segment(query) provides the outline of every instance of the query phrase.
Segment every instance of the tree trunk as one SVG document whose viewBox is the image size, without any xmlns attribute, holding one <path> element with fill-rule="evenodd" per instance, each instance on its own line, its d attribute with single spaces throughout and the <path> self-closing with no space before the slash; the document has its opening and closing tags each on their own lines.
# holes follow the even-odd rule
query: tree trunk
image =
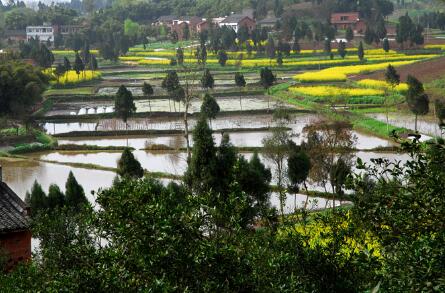
<svg viewBox="0 0 445 293">
<path fill-rule="evenodd" d="M 125 122 L 126 130 L 126 145 L 128 149 L 128 124 L 129 123 Z"/>
<path fill-rule="evenodd" d="M 418 130 L 418 116 L 419 115 L 415 114 L 415 131 L 417 134 Z"/>
<path fill-rule="evenodd" d="M 184 109 L 184 133 L 186 141 L 187 159 L 187 164 L 189 164 L 191 160 L 190 139 L 189 141 L 188 119 L 188 113 L 189 103 L 186 99 L 186 101 Z"/>
</svg>

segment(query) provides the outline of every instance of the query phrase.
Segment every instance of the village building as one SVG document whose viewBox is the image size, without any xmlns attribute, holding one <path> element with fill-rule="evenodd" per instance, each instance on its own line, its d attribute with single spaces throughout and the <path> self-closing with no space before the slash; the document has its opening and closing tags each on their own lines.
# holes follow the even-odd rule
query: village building
<svg viewBox="0 0 445 293">
<path fill-rule="evenodd" d="M 18 263 L 30 260 L 31 256 L 31 230 L 30 232 L 28 213 L 29 215 L 29 209 L 26 204 L 22 201 L 18 195 L 14 193 L 2 179 L 2 168 L 0 165 L 0 257 L 3 257 L 6 261 L 5 269 L 9 270 L 16 266 Z"/>
<path fill-rule="evenodd" d="M 178 36 L 179 39 L 182 40 L 185 38 L 184 35 L 185 28 L 188 27 L 190 36 L 195 35 L 198 33 L 198 24 L 202 23 L 203 19 L 199 17 L 193 16 L 191 17 L 183 17 L 173 20 L 172 27 L 171 25 L 171 30 L 176 32 Z"/>
<path fill-rule="evenodd" d="M 178 20 L 178 17 L 171 15 L 167 15 L 165 16 L 160 16 L 153 24 L 153 25 L 158 26 L 165 26 L 171 29 L 171 28 L 173 25 L 175 20 Z"/>
<path fill-rule="evenodd" d="M 41 26 L 28 26 L 26 27 L 26 31 L 27 41 L 31 40 L 32 39 L 37 39 L 41 41 L 42 42 L 46 42 L 48 41 L 53 42 L 54 40 L 54 36 L 55 34 L 53 26 L 49 24 L 45 24 Z"/>
<path fill-rule="evenodd" d="M 27 39 L 27 37 L 26 30 L 6 30 L 4 34 L 4 39 L 6 39 L 9 43 L 9 41 L 14 42 L 19 42 L 28 40 Z"/>
<path fill-rule="evenodd" d="M 346 12 L 344 13 L 335 13 L 331 14 L 331 23 L 336 29 L 340 29 L 345 30 L 349 28 L 350 28 L 356 33 L 363 33 L 366 29 L 366 24 L 364 20 L 360 19 L 360 16 L 358 12 Z"/>
<path fill-rule="evenodd" d="M 239 14 L 234 14 L 229 16 L 219 23 L 220 28 L 221 27 L 227 27 L 232 28 L 237 33 L 239 29 L 244 26 L 248 29 L 249 33 L 253 31 L 255 28 L 256 24 L 254 20 L 248 16 Z"/>
<path fill-rule="evenodd" d="M 280 19 L 273 16 L 269 16 L 271 17 L 268 17 L 259 21 L 257 21 L 257 26 L 260 28 L 264 28 L 273 29 L 275 28 L 277 23 Z"/>
<path fill-rule="evenodd" d="M 80 33 L 83 28 L 83 26 L 77 25 L 62 25 L 58 26 L 54 26 L 54 33 L 56 34 L 60 33 L 63 37 L 68 36 L 73 34 Z"/>
</svg>

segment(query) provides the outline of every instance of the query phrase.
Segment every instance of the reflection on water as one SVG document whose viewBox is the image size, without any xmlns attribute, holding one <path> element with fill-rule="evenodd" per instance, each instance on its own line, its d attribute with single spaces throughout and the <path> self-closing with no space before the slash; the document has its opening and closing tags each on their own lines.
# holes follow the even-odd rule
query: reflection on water
<svg viewBox="0 0 445 293">
<path fill-rule="evenodd" d="M 106 131 L 126 130 L 126 125 L 121 119 L 101 119 L 97 124 L 93 123 L 55 123 L 44 123 L 43 126 L 48 133 L 53 134 L 58 134 L 76 131 Z M 273 118 L 272 114 L 262 114 L 260 115 L 247 114 L 243 115 L 235 115 L 228 117 L 218 117 L 212 120 L 212 127 L 214 130 L 234 128 L 232 129 L 243 128 L 261 128 L 274 126 Z M 155 117 L 157 118 L 130 118 L 128 121 L 128 130 L 184 130 L 184 123 L 182 118 Z M 319 115 L 311 114 L 298 114 L 292 116 L 292 121 L 287 125 L 297 133 L 301 133 L 305 126 L 320 119 Z M 196 118 L 189 118 L 189 129 L 193 129 L 196 124 Z"/>
<path fill-rule="evenodd" d="M 270 132 L 260 130 L 260 128 L 271 127 L 277 125 L 273 122 L 272 115 L 268 114 L 260 115 L 236 115 L 228 117 L 219 117 L 211 121 L 213 130 L 247 128 L 254 129 L 258 129 L 259 131 L 237 133 L 235 132 L 229 133 L 232 141 L 235 146 L 244 147 L 258 147 L 262 146 L 262 140 L 270 134 Z M 126 127 L 125 123 L 118 119 L 102 119 L 97 123 L 45 123 L 43 126 L 49 134 L 55 134 L 68 133 L 75 131 L 124 131 Z M 182 118 L 134 118 L 128 120 L 128 130 L 171 130 L 180 131 L 184 129 L 184 124 Z M 320 120 L 321 116 L 313 114 L 297 114 L 292 116 L 292 119 L 288 125 L 296 136 L 292 139 L 299 145 L 304 138 L 302 134 L 304 127 L 316 121 Z M 376 137 L 359 133 L 354 131 L 353 133 L 357 138 L 357 149 L 372 149 L 378 147 L 386 147 L 394 145 L 390 141 Z M 126 146 L 126 139 L 122 137 L 106 138 L 84 139 L 82 143 L 80 139 L 61 140 L 61 144 L 73 143 L 74 144 L 87 144 L 103 146 Z M 185 147 L 185 139 L 179 135 L 169 136 L 155 136 L 145 137 L 149 140 L 149 144 L 163 144 L 174 148 Z M 130 138 L 129 143 L 131 147 L 141 149 L 145 147 L 145 140 L 142 138 Z M 190 130 L 196 125 L 196 118 L 190 118 L 189 123 Z M 220 142 L 220 134 L 215 134 L 214 138 L 216 142 Z"/>
<path fill-rule="evenodd" d="M 319 210 L 327 208 L 332 208 L 333 200 L 325 199 L 327 198 L 315 197 L 308 196 L 301 194 L 287 194 L 284 203 L 284 214 L 294 213 L 295 209 L 302 209 L 305 205 L 307 199 L 307 204 L 306 208 L 309 210 Z M 280 201 L 278 193 L 272 193 L 270 198 L 270 202 L 273 207 L 275 207 L 279 212 L 280 208 Z M 345 204 L 349 204 L 349 202 L 340 202 L 339 200 L 335 200 L 335 206 L 337 207 Z"/>
<path fill-rule="evenodd" d="M 52 184 L 58 184 L 64 192 L 65 188 L 65 184 L 69 173 L 71 170 L 80 184 L 84 187 L 86 195 L 91 202 L 94 202 L 94 198 L 91 194 L 91 191 L 97 191 L 98 189 L 111 186 L 113 180 L 116 175 L 112 172 L 75 168 L 54 164 L 44 163 L 33 161 L 8 161 L 0 159 L 0 163 L 3 167 L 3 180 L 24 200 L 26 192 L 30 190 L 35 180 L 37 180 L 42 186 L 45 191 L 48 191 L 49 185 Z"/>
<path fill-rule="evenodd" d="M 420 133 L 426 134 L 432 136 L 441 136 L 441 130 L 436 120 L 428 120 L 424 117 L 420 116 L 418 118 L 418 129 Z M 393 126 L 406 128 L 411 130 L 415 130 L 415 120 L 414 115 L 410 116 L 409 115 L 397 114 L 395 117 L 395 114 L 391 113 L 388 118 L 389 118 L 389 124 L 393 125 Z M 380 121 L 385 122 L 387 121 L 386 114 L 378 113 L 371 113 L 366 115 L 367 116 Z"/>
<path fill-rule="evenodd" d="M 177 153 L 134 151 L 133 153 L 138 161 L 141 163 L 142 167 L 152 172 L 164 172 L 177 175 L 180 175 L 184 173 L 186 169 L 186 154 L 181 152 Z M 62 162 L 67 163 L 77 163 L 92 164 L 109 168 L 117 168 L 117 162 L 121 156 L 121 152 L 96 152 L 90 153 L 68 152 L 51 152 L 49 153 L 45 153 L 38 155 L 41 160 Z"/>
<path fill-rule="evenodd" d="M 277 108 L 280 103 L 276 100 L 266 96 L 243 96 L 239 97 L 224 97 L 216 98 L 222 112 L 246 110 L 258 110 L 273 109 Z M 106 113 L 110 113 L 114 112 L 114 103 L 111 101 L 92 101 L 88 102 L 81 102 L 59 103 L 54 106 L 52 110 L 46 113 L 48 117 L 56 115 L 86 115 Z M 136 112 L 180 112 L 184 107 L 182 103 L 176 103 L 172 100 L 166 99 L 154 99 L 150 100 L 135 100 Z M 202 101 L 201 99 L 193 99 L 189 107 L 189 113 L 195 113 L 200 112 Z"/>
<path fill-rule="evenodd" d="M 153 152 L 139 150 L 132 152 L 140 162 L 143 168 L 152 172 L 163 172 L 178 175 L 183 175 L 187 167 L 186 156 L 186 152 Z M 121 155 L 121 152 L 51 152 L 38 154 L 39 158 L 43 160 L 55 161 L 69 163 L 79 163 L 92 164 L 105 167 L 113 168 L 117 168 L 117 162 Z M 387 153 L 365 152 L 356 152 L 355 156 L 361 158 L 364 163 L 370 164 L 372 158 L 384 158 L 394 162 L 399 161 L 406 162 L 409 158 L 408 154 Z M 272 173 L 275 174 L 275 165 L 271 161 L 266 159 L 261 153 L 260 158 L 265 165 L 272 170 Z M 323 191 L 325 190 L 316 184 L 308 184 L 311 190 Z M 254 153 L 247 152 L 242 154 L 246 159 L 250 159 Z M 277 180 L 273 177 L 272 184 L 276 184 Z"/>
<path fill-rule="evenodd" d="M 158 135 L 134 137 L 130 137 L 128 140 L 128 146 L 137 149 L 144 149 L 151 145 L 158 145 L 162 144 L 174 149 L 177 149 L 186 147 L 186 141 L 183 135 Z M 257 131 L 253 132 L 228 132 L 231 141 L 234 146 L 241 147 L 262 147 L 264 139 L 271 135 L 271 132 L 265 131 Z M 95 145 L 103 147 L 110 146 L 124 147 L 127 146 L 127 139 L 124 137 L 107 137 L 105 138 L 79 138 L 59 139 L 59 145 L 73 144 L 78 145 Z M 356 148 L 362 150 L 372 149 L 378 147 L 386 147 L 394 145 L 391 142 L 380 138 L 354 132 L 354 134 L 357 138 L 357 143 Z M 297 135 L 292 138 L 295 143 L 300 144 L 305 138 L 303 135 Z M 218 144 L 221 140 L 221 133 L 217 133 L 213 135 L 214 141 Z M 190 134 L 191 145 L 193 145 L 193 140 Z"/>
</svg>

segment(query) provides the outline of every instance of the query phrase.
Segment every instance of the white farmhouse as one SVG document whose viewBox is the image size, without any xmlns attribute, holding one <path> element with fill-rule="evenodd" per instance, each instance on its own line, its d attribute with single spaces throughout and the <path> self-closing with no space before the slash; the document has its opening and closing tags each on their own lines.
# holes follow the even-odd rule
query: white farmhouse
<svg viewBox="0 0 445 293">
<path fill-rule="evenodd" d="M 34 39 L 38 39 L 42 42 L 47 42 L 48 40 L 53 43 L 54 39 L 54 28 L 50 25 L 45 24 L 41 26 L 28 26 L 26 29 L 26 33 L 27 39 L 28 41 L 33 38 Z"/>
</svg>

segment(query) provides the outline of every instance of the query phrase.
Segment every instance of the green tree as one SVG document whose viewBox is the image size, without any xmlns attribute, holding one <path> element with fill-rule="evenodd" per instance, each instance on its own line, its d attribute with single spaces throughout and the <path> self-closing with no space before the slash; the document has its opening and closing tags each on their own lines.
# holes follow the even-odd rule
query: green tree
<svg viewBox="0 0 445 293">
<path fill-rule="evenodd" d="M 386 70 L 385 75 L 385 79 L 386 83 L 390 86 L 392 92 L 394 92 L 396 86 L 400 84 L 400 76 L 397 72 L 395 68 L 390 64 L 389 64 Z M 388 93 L 385 92 L 385 97 L 384 104 L 386 108 L 386 114 L 387 132 L 389 132 L 389 100 Z"/>
<path fill-rule="evenodd" d="M 278 66 L 282 66 L 283 62 L 283 59 L 281 51 L 280 52 L 279 51 L 277 55 L 277 59 L 276 61 L 278 65 Z"/>
<path fill-rule="evenodd" d="M 182 66 L 184 62 L 184 52 L 182 48 L 180 47 L 179 47 L 176 52 L 176 57 L 178 64 Z"/>
<path fill-rule="evenodd" d="M 212 131 L 209 126 L 205 115 L 201 115 L 193 131 L 193 138 L 194 144 L 191 159 L 184 177 L 184 180 L 188 187 L 197 194 L 204 194 L 210 190 L 215 185 L 215 181 L 219 180 L 219 178 L 215 178 L 216 158 L 216 150 L 212 135 Z"/>
<path fill-rule="evenodd" d="M 65 187 L 66 191 L 65 192 L 65 198 L 66 206 L 71 208 L 75 210 L 75 211 L 79 211 L 84 205 L 88 203 L 83 187 L 78 183 L 72 171 L 70 171 Z"/>
<path fill-rule="evenodd" d="M 118 168 L 117 172 L 121 177 L 128 178 L 142 178 L 144 174 L 144 171 L 139 161 L 135 158 L 133 154 L 129 148 L 126 148 L 123 152 L 121 157 L 118 161 Z"/>
<path fill-rule="evenodd" d="M 327 53 L 325 54 L 329 56 L 331 52 L 331 40 L 329 39 L 325 39 L 324 46 L 324 52 Z"/>
<path fill-rule="evenodd" d="M 203 75 L 201 79 L 201 84 L 202 88 L 207 89 L 211 88 L 212 90 L 214 86 L 214 79 L 209 69 L 205 69 L 203 73 Z"/>
<path fill-rule="evenodd" d="M 154 93 L 153 87 L 148 83 L 146 82 L 144 82 L 142 87 L 142 91 L 144 95 L 147 99 L 149 103 L 149 108 L 151 113 L 151 97 Z"/>
<path fill-rule="evenodd" d="M 363 43 L 360 41 L 358 49 L 358 56 L 360 61 L 363 61 L 364 59 L 365 54 L 364 52 Z"/>
<path fill-rule="evenodd" d="M 183 29 L 183 37 L 186 41 L 187 40 L 190 38 L 190 29 L 188 24 L 186 22 L 185 25 Z"/>
<path fill-rule="evenodd" d="M 211 124 L 211 120 L 216 118 L 216 115 L 220 112 L 220 108 L 215 98 L 211 95 L 207 93 L 204 96 L 203 101 L 200 112 L 208 118 Z"/>
<path fill-rule="evenodd" d="M 167 90 L 169 98 L 169 103 L 170 111 L 171 113 L 171 109 L 170 100 L 172 98 L 174 98 L 175 92 L 177 92 L 180 87 L 180 84 L 178 75 L 176 71 L 172 70 L 170 72 L 169 70 L 165 78 L 163 79 L 162 86 L 163 89 Z"/>
<path fill-rule="evenodd" d="M 276 55 L 276 52 L 275 43 L 274 39 L 270 36 L 267 41 L 266 50 L 267 55 L 269 59 L 274 59 Z"/>
<path fill-rule="evenodd" d="M 35 215 L 47 209 L 48 207 L 48 201 L 47 197 L 40 184 L 36 181 L 34 181 L 34 183 L 31 189 L 31 193 L 28 193 L 26 197 L 26 203 L 30 206 L 32 214 Z"/>
<path fill-rule="evenodd" d="M 269 91 L 269 89 L 276 81 L 276 77 L 273 73 L 272 70 L 267 67 L 263 68 L 262 67 L 260 74 L 260 82 L 263 87 Z"/>
<path fill-rule="evenodd" d="M 439 122 L 439 126 L 441 129 L 445 129 L 445 101 L 441 99 L 436 99 L 435 102 L 435 109 L 436 117 L 438 118 Z"/>
<path fill-rule="evenodd" d="M 281 215 L 284 216 L 284 207 L 286 199 L 286 193 L 285 189 L 287 176 L 287 160 L 291 152 L 291 143 L 292 133 L 290 133 L 286 127 L 290 120 L 289 113 L 284 109 L 277 109 L 274 113 L 274 121 L 276 125 L 272 131 L 271 135 L 263 139 L 263 153 L 266 159 L 270 161 L 274 165 L 275 173 L 274 175 L 276 179 L 280 202 L 280 207 Z"/>
<path fill-rule="evenodd" d="M 78 80 L 80 77 L 80 73 L 85 70 L 85 66 L 79 54 L 77 53 L 76 52 L 75 61 L 73 67 L 73 71 L 74 69 L 78 77 Z"/>
<path fill-rule="evenodd" d="M 223 50 L 219 50 L 218 53 L 218 62 L 221 66 L 225 66 L 228 59 L 228 57 L 227 53 Z"/>
<path fill-rule="evenodd" d="M 136 112 L 136 106 L 135 106 L 133 97 L 132 92 L 127 89 L 124 85 L 121 85 L 118 90 L 115 97 L 115 112 L 118 117 L 123 120 L 124 124 L 125 122 L 126 129 L 128 132 L 128 125 L 127 121 L 129 117 L 131 117 L 134 112 Z M 127 147 L 128 145 L 128 138 L 127 140 Z"/>
<path fill-rule="evenodd" d="M 244 88 L 246 86 L 246 82 L 243 74 L 239 72 L 236 72 L 235 75 L 235 82 L 236 86 L 240 88 Z M 239 95 L 240 103 L 240 107 L 242 111 L 242 95 Z"/>
<path fill-rule="evenodd" d="M 383 50 L 387 53 L 389 52 L 390 48 L 390 46 L 388 38 L 384 38 L 383 43 Z"/>
<path fill-rule="evenodd" d="M 300 149 L 298 149 L 294 151 L 293 150 L 287 161 L 288 170 L 288 174 L 290 185 L 290 190 L 293 190 L 296 194 L 300 189 L 300 185 L 303 184 L 307 192 L 306 180 L 307 180 L 311 168 L 311 164 L 310 159 L 306 152 Z M 306 209 L 309 200 L 309 196 L 307 196 L 304 208 Z M 294 202 L 295 207 L 296 206 L 296 202 Z M 296 196 L 294 200 L 296 201 Z"/>
<path fill-rule="evenodd" d="M 345 43 L 342 41 L 341 40 L 338 46 L 338 52 L 342 59 L 344 59 L 347 53 L 346 48 L 346 43 Z"/>
<path fill-rule="evenodd" d="M 57 79 L 57 83 L 59 83 L 60 79 L 60 77 L 64 75 L 65 73 L 65 68 L 62 64 L 58 64 L 55 69 L 54 71 L 54 75 L 55 75 Z"/>
<path fill-rule="evenodd" d="M 349 175 L 351 175 L 351 168 L 350 164 L 347 163 L 341 158 L 334 163 L 333 167 L 330 172 L 330 179 L 333 190 L 337 197 L 341 197 L 345 194 L 343 190 L 345 185 L 346 185 L 346 181 Z"/>
<path fill-rule="evenodd" d="M 72 69 L 71 64 L 68 58 L 65 56 L 63 61 L 63 65 L 66 71 L 68 71 Z"/>
<path fill-rule="evenodd" d="M 406 164 L 394 164 L 377 158 L 372 165 L 365 166 L 361 161 L 358 167 L 361 172 L 355 176 L 353 188 L 354 192 L 353 201 L 353 221 L 374 235 L 383 248 L 381 256 L 385 261 L 382 268 L 386 271 L 382 276 L 380 289 L 386 292 L 405 291 L 419 292 L 427 287 L 439 291 L 445 288 L 442 280 L 444 276 L 442 256 L 444 252 L 443 243 L 445 236 L 443 229 L 444 219 L 441 215 L 444 208 L 444 190 L 441 183 L 445 178 L 443 166 L 445 155 L 443 143 L 431 144 L 425 148 L 415 139 L 413 143 L 404 143 L 402 147 L 409 154 L 410 158 Z M 380 170 L 386 170 L 384 174 Z"/>
<path fill-rule="evenodd" d="M 249 38 L 249 31 L 247 26 L 246 25 L 242 25 L 239 29 L 237 33 L 238 39 L 240 43 L 245 43 Z"/>
<path fill-rule="evenodd" d="M 47 197 L 48 205 L 48 206 L 50 210 L 54 210 L 54 209 L 63 207 L 65 204 L 65 197 L 63 193 L 57 185 L 53 184 L 49 186 L 48 199 Z"/>
<path fill-rule="evenodd" d="M 49 78 L 46 74 L 42 73 L 41 69 L 32 66 L 19 61 L 2 61 L 0 65 L 1 78 L 0 87 L 0 115 L 10 115 L 16 119 L 25 118 L 24 121 L 30 115 L 35 104 L 40 102 L 42 99 L 42 94 L 46 88 L 49 82 Z"/>
<path fill-rule="evenodd" d="M 407 78 L 408 90 L 406 96 L 406 100 L 409 107 L 415 116 L 415 131 L 418 132 L 417 124 L 418 126 L 418 115 L 424 115 L 428 114 L 429 110 L 429 96 L 425 93 L 423 85 L 418 79 L 410 75 L 409 74 Z"/>
<path fill-rule="evenodd" d="M 376 37 L 380 39 L 382 39 L 386 38 L 387 34 L 387 31 L 385 26 L 385 22 L 382 16 L 378 17 L 375 28 Z"/>
<path fill-rule="evenodd" d="M 346 30 L 345 35 L 345 39 L 349 42 L 351 42 L 354 38 L 354 33 L 353 31 L 349 26 Z"/>
</svg>

